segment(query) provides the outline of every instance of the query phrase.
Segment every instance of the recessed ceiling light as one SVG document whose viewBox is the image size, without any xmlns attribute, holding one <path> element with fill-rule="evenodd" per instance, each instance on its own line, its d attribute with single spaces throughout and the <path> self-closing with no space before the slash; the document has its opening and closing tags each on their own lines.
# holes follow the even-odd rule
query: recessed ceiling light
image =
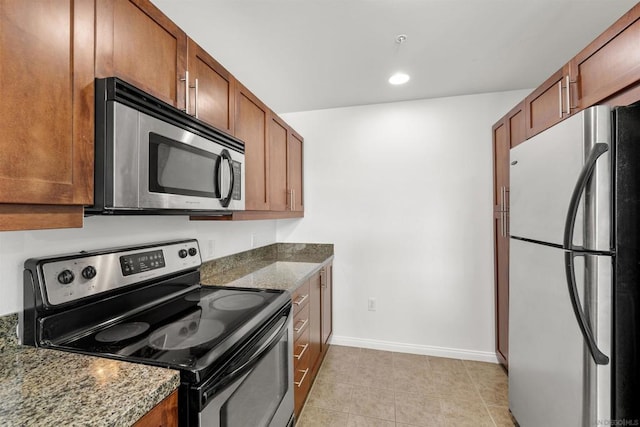
<svg viewBox="0 0 640 427">
<path fill-rule="evenodd" d="M 406 74 L 401 72 L 398 72 L 394 74 L 388 80 L 390 84 L 395 85 L 401 85 L 406 83 L 410 80 L 410 76 Z"/>
</svg>

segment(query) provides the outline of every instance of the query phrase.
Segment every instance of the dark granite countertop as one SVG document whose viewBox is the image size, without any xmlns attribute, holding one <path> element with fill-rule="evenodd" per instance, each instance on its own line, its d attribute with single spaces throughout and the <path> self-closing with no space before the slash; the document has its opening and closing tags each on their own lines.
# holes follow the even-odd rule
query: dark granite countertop
<svg viewBox="0 0 640 427">
<path fill-rule="evenodd" d="M 333 259 L 333 244 L 283 243 L 278 243 L 205 262 L 201 268 L 201 281 L 203 285 L 226 286 L 272 289 L 279 289 L 293 291 L 310 277 Z"/>
<path fill-rule="evenodd" d="M 33 425 L 52 426 L 56 425 L 73 426 L 130 426 L 176 389 L 180 384 L 179 373 L 173 370 L 60 351 L 18 345 L 15 336 L 16 315 L 0 317 L 0 424 L 4 426 L 20 426 Z"/>
</svg>

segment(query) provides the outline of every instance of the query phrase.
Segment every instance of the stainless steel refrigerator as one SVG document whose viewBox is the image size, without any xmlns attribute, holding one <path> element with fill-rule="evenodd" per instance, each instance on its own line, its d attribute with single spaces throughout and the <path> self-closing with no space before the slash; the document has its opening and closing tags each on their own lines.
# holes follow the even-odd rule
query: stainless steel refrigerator
<svg viewBox="0 0 640 427">
<path fill-rule="evenodd" d="M 521 427 L 640 425 L 640 209 L 640 106 L 617 108 L 598 106 L 580 112 L 512 149 L 510 153 L 510 192 L 509 385 L 509 403 L 511 412 Z"/>
</svg>

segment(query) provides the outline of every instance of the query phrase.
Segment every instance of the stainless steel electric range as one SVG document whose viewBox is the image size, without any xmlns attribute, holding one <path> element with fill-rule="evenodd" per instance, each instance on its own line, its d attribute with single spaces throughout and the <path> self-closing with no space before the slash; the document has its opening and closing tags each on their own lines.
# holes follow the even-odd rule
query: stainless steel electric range
<svg viewBox="0 0 640 427">
<path fill-rule="evenodd" d="M 197 241 L 191 239 L 33 259 L 25 261 L 24 280 L 24 309 L 20 321 L 20 336 L 23 344 L 62 350 L 176 369 L 180 371 L 179 410 L 180 426 L 258 426 L 281 427 L 293 425 L 292 324 L 290 295 L 284 291 L 200 286 L 200 270 L 201 260 Z"/>
</svg>

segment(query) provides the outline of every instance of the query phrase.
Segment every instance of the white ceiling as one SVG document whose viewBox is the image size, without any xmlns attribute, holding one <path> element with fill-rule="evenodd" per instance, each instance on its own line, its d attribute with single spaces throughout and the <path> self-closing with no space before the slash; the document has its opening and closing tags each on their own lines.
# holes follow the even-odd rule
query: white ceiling
<svg viewBox="0 0 640 427">
<path fill-rule="evenodd" d="M 537 86 L 634 5 L 634 0 L 181 0 L 151 0 L 263 101 L 278 113 L 405 100 L 532 88 Z M 387 79 L 395 70 L 403 70 L 412 76 L 409 83 L 400 87 L 388 85 Z M 408 40 L 400 46 L 394 42 L 397 34 L 407 34 Z"/>
</svg>

